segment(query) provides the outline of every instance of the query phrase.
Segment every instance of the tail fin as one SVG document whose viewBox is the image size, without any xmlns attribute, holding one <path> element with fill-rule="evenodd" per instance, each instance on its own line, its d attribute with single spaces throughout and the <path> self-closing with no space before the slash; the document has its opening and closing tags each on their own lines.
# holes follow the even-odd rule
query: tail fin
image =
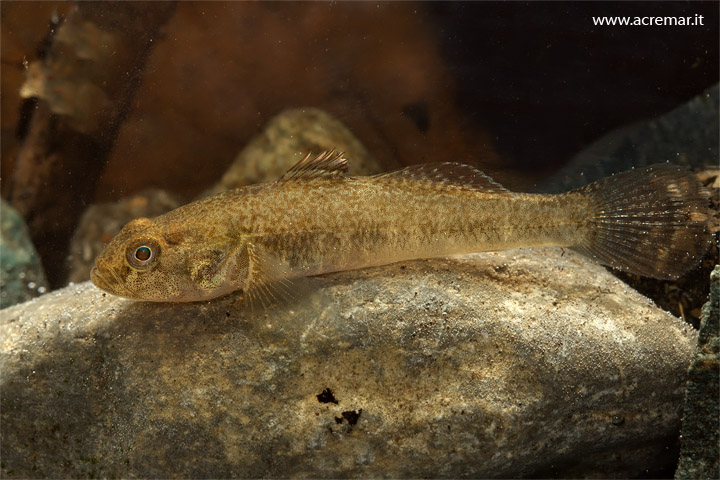
<svg viewBox="0 0 720 480">
<path fill-rule="evenodd" d="M 683 168 L 667 164 L 657 164 L 646 168 L 629 171 L 609 177 L 571 192 L 589 195 L 596 207 L 594 216 L 589 219 L 589 229 L 585 240 L 574 248 L 599 262 L 631 273 L 663 279 L 676 279 L 699 262 L 711 244 L 709 194 L 694 174 Z"/>
</svg>

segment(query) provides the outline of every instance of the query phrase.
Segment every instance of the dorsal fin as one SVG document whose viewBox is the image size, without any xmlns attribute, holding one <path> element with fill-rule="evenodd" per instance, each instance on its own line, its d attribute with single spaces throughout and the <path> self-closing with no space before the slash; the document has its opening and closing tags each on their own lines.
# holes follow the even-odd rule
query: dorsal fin
<svg viewBox="0 0 720 480">
<path fill-rule="evenodd" d="M 292 167 L 278 179 L 278 182 L 283 182 L 301 180 L 306 180 L 323 177 L 334 177 L 339 176 L 347 172 L 348 166 L 343 152 L 336 152 L 335 149 L 321 153 L 312 159 L 310 153 Z"/>
<path fill-rule="evenodd" d="M 451 162 L 445 162 L 443 163 L 432 163 L 410 166 L 397 171 L 376 175 L 375 178 L 401 178 L 410 180 L 434 182 L 461 187 L 491 192 L 499 192 L 506 193 L 510 191 L 479 170 L 471 166 L 463 164 Z"/>
</svg>

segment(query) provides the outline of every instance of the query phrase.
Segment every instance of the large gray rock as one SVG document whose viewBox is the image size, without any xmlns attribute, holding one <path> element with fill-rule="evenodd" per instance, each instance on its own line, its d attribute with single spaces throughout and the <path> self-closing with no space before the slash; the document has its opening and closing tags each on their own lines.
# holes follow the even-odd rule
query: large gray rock
<svg viewBox="0 0 720 480">
<path fill-rule="evenodd" d="M 2 311 L 0 401 L 2 420 L 2 477 L 408 477 L 631 476 L 652 473 L 677 461 L 668 453 L 677 438 L 687 369 L 697 338 L 696 333 L 590 261 L 569 251 L 550 248 L 471 255 L 452 259 L 425 260 L 314 278 L 303 284 L 307 297 L 263 311 L 246 310 L 236 295 L 194 304 L 157 304 L 133 302 L 102 293 L 86 282 Z"/>
</svg>

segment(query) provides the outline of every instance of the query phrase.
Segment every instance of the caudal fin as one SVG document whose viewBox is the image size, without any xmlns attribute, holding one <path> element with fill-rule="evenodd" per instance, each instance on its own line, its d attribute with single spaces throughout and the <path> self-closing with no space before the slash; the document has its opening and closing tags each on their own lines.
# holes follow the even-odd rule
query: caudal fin
<svg viewBox="0 0 720 480">
<path fill-rule="evenodd" d="M 710 222 L 709 194 L 694 174 L 684 168 L 667 164 L 657 164 L 646 168 L 629 171 L 609 177 L 571 192 L 590 196 L 596 212 L 589 219 L 588 233 L 582 243 L 573 248 L 603 264 L 635 274 L 663 279 L 676 279 L 697 264 L 710 245 L 712 238 Z"/>
</svg>

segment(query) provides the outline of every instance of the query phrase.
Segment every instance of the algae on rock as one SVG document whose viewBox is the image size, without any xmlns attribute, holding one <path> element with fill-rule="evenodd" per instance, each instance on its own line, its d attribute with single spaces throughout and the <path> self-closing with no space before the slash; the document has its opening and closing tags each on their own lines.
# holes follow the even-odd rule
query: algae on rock
<svg viewBox="0 0 720 480">
<path fill-rule="evenodd" d="M 0 294 L 0 309 L 26 301 L 43 293 L 47 290 L 48 286 L 44 271 L 39 257 L 32 243 L 28 229 L 21 215 L 4 200 L 0 200 Z"/>
</svg>

